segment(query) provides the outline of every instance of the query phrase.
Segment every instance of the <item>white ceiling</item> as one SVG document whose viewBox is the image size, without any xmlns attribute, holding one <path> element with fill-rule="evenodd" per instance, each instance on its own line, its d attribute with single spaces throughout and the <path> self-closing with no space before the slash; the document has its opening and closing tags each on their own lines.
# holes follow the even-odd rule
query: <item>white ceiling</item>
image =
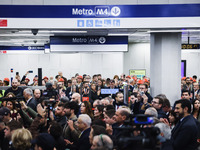
<svg viewBox="0 0 200 150">
<path fill-rule="evenodd" d="M 84 30 L 72 30 L 74 29 L 68 30 L 49 30 L 39 29 L 37 34 L 35 35 L 34 36 L 32 30 L 28 29 L 19 29 L 21 30 L 15 29 L 0 29 L 0 46 L 41 46 L 45 44 L 49 43 L 50 36 L 83 36 L 81 35 L 87 36 L 91 36 L 89 35 L 96 36 L 104 36 L 108 35 L 112 36 L 117 35 L 115 36 L 124 35 L 129 36 L 129 42 L 149 42 L 150 40 L 150 33 L 159 32 L 182 32 L 182 43 L 187 44 L 188 42 L 188 36 L 189 38 L 189 43 L 192 44 L 199 44 L 200 42 L 200 29 L 186 29 L 182 30 L 178 29 L 167 29 L 163 30 L 157 29 L 152 30 L 148 29 L 96 29 L 88 30 L 90 29 Z"/>
</svg>

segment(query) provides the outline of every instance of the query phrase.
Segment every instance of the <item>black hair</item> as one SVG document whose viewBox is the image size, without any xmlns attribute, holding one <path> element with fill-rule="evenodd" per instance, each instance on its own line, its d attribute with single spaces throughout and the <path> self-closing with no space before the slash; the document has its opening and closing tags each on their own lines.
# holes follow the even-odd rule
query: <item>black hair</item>
<svg viewBox="0 0 200 150">
<path fill-rule="evenodd" d="M 131 92 L 131 97 L 132 95 L 135 96 L 136 99 L 138 94 L 137 92 L 133 92 L 132 94 Z"/>
<path fill-rule="evenodd" d="M 115 110 L 113 109 L 109 109 L 111 110 L 108 110 L 104 113 L 110 118 L 112 118 L 115 114 Z"/>
<path fill-rule="evenodd" d="M 19 121 L 13 120 L 9 122 L 5 125 L 8 126 L 10 129 L 10 131 L 16 130 L 17 129 L 22 128 L 22 125 Z"/>
<path fill-rule="evenodd" d="M 195 75 L 192 76 L 194 77 L 192 78 L 197 79 L 197 76 Z"/>
<path fill-rule="evenodd" d="M 79 111 L 79 106 L 75 101 L 71 101 L 65 105 L 65 108 L 69 108 L 73 110 L 74 110 L 74 114 L 77 114 Z"/>
<path fill-rule="evenodd" d="M 92 125 L 93 132 L 93 136 L 94 136 L 102 134 L 107 134 L 106 129 L 105 127 L 98 125 Z"/>
<path fill-rule="evenodd" d="M 191 102 L 187 99 L 182 99 L 175 101 L 175 107 L 177 103 L 178 104 L 181 104 L 181 108 L 183 108 L 183 110 L 186 106 L 188 109 L 188 113 L 192 112 L 191 111 Z"/>
<path fill-rule="evenodd" d="M 58 139 L 62 134 L 62 126 L 58 123 L 54 121 L 51 123 L 50 130 L 50 134 L 55 138 L 53 139 Z"/>
<path fill-rule="evenodd" d="M 102 127 L 106 128 L 106 124 L 105 121 L 104 121 L 100 119 L 95 119 L 95 121 L 94 119 L 91 125 L 91 126 L 96 125 L 102 126 Z"/>
<path fill-rule="evenodd" d="M 181 96 L 184 92 L 185 94 L 187 92 L 190 96 L 190 91 L 186 89 L 183 89 L 181 93 Z"/>
</svg>

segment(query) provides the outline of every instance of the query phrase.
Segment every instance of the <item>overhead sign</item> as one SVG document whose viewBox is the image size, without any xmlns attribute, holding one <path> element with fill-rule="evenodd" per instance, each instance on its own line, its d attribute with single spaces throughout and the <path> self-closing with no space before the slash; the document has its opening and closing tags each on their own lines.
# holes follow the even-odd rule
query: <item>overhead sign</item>
<svg viewBox="0 0 200 150">
<path fill-rule="evenodd" d="M 144 75 L 145 77 L 146 75 L 146 70 L 144 69 L 132 69 L 130 70 L 129 71 L 129 75 L 132 76 L 136 75 L 138 77 L 136 78 L 142 79 Z"/>
<path fill-rule="evenodd" d="M 128 51 L 128 37 L 126 36 L 70 36 L 66 37 L 62 36 L 64 37 L 50 37 L 50 51 L 53 52 L 90 52 L 92 51 L 105 52 L 109 51 L 116 52 Z"/>
<path fill-rule="evenodd" d="M 123 18 L 132 18 L 155 17 L 199 17 L 200 15 L 200 4 L 164 4 L 160 5 L 156 4 L 157 5 L 0 5 L 0 10 L 1 18 L 94 18 L 98 17 L 109 18 L 114 18 L 118 17 Z M 183 11 L 183 10 L 187 10 L 188 11 Z"/>
<path fill-rule="evenodd" d="M 28 51 L 39 51 L 44 50 L 44 46 L 0 46 L 0 50 L 3 51 L 11 51 L 18 50 L 25 51 L 23 50 Z"/>
<path fill-rule="evenodd" d="M 182 49 L 200 49 L 199 44 L 182 44 Z"/>
<path fill-rule="evenodd" d="M 156 4 L 157 5 L 0 5 L 0 28 L 25 28 L 29 29 L 38 28 L 66 28 L 104 28 L 180 28 L 195 27 L 199 27 L 200 17 L 200 4 L 164 4 L 160 5 Z"/>
<path fill-rule="evenodd" d="M 119 89 L 101 89 L 101 94 L 117 94 L 115 93 L 119 92 Z"/>
</svg>

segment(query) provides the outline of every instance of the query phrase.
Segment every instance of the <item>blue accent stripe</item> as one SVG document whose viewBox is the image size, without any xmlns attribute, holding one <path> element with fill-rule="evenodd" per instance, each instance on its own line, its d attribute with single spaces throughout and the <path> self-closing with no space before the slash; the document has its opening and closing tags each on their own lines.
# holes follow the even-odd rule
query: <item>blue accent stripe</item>
<svg viewBox="0 0 200 150">
<path fill-rule="evenodd" d="M 7 50 L 5 51 L 10 50 L 31 50 L 29 51 L 34 50 L 35 51 L 36 50 L 38 51 L 42 50 L 40 51 L 44 50 L 44 46 L 22 46 L 24 47 L 20 46 L 0 46 L 0 50 Z"/>
<path fill-rule="evenodd" d="M 91 5 L 37 5 L 0 5 L 0 18 L 97 18 L 101 17 L 106 18 L 127 18 L 148 17 L 200 17 L 200 4 L 166 4 L 162 5 L 115 5 L 120 8 L 121 12 L 118 16 L 113 16 L 110 12 L 114 5 L 102 5 L 104 6 L 98 5 L 99 6 Z M 82 12 L 85 10 L 85 14 L 79 15 L 74 15 L 72 14 L 72 10 L 77 8 L 77 10 L 81 10 Z M 102 8 L 103 11 L 107 9 L 106 14 L 104 14 L 96 15 L 95 11 L 96 13 L 97 8 Z M 91 10 L 89 13 L 86 10 Z M 93 11 L 93 13 L 90 12 Z"/>
<path fill-rule="evenodd" d="M 66 37 L 62 36 L 64 37 L 50 37 L 50 45 L 70 45 L 89 44 L 96 45 L 103 44 L 101 45 L 110 44 L 128 44 L 128 36 L 70 36 Z M 100 37 L 104 37 L 105 38 L 105 42 L 100 43 Z"/>
</svg>

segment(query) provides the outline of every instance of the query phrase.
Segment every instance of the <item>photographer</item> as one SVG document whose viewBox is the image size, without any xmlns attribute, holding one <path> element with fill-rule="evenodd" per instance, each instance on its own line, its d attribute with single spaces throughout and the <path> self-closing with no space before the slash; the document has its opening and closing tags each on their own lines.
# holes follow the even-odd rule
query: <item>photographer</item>
<svg viewBox="0 0 200 150">
<path fill-rule="evenodd" d="M 145 94 L 148 98 L 148 103 L 152 103 L 151 102 L 153 98 L 152 97 L 148 92 L 148 85 L 146 84 L 140 84 L 139 87 L 139 91 L 141 94 L 141 95 Z"/>
<path fill-rule="evenodd" d="M 44 90 L 43 95 L 45 97 L 52 98 L 56 99 L 57 94 L 56 90 L 53 89 L 52 85 L 53 84 L 49 82 L 45 84 L 46 88 L 46 90 Z"/>
<path fill-rule="evenodd" d="M 88 97 L 89 95 L 90 88 L 89 87 L 89 82 L 88 81 L 84 81 L 83 83 L 82 96 L 84 97 Z"/>
<path fill-rule="evenodd" d="M 65 91 L 66 92 L 64 85 L 64 82 L 58 82 L 57 85 L 57 91 L 58 95 L 57 96 L 57 100 L 59 100 L 64 97 L 66 97 Z"/>
</svg>

